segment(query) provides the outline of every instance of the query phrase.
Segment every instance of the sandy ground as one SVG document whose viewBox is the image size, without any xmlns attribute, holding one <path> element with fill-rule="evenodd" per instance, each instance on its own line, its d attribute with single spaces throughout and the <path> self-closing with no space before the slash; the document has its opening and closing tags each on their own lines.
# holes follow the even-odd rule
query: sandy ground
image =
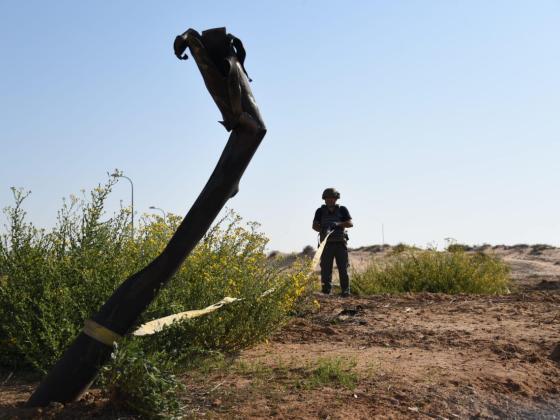
<svg viewBox="0 0 560 420">
<path fill-rule="evenodd" d="M 236 355 L 229 365 L 185 377 L 184 413 L 187 418 L 319 418 L 323 419 L 418 418 L 509 418 L 560 419 L 560 287 L 560 249 L 521 247 L 490 247 L 484 252 L 495 252 L 512 267 L 512 276 L 518 286 L 512 294 L 499 297 L 462 295 L 417 294 L 343 299 L 339 297 L 316 295 L 321 307 L 315 313 L 293 319 L 267 342 Z M 0 380 L 0 418 L 133 418 L 110 410 L 95 390 L 87 394 L 82 401 L 67 406 L 57 405 L 41 410 L 20 408 L 37 382 L 6 374 Z M 356 386 L 344 387 L 335 381 L 318 386 L 309 386 L 309 378 L 322 360 L 342 360 L 356 379 Z M 363 249 L 353 251 L 351 257 L 354 266 L 366 263 L 375 253 Z"/>
</svg>

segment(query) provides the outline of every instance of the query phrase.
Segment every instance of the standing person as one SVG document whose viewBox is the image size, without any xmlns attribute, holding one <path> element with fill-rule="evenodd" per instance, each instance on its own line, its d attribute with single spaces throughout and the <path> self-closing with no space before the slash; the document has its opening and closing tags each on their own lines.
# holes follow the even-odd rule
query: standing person
<svg viewBox="0 0 560 420">
<path fill-rule="evenodd" d="M 344 229 L 353 227 L 352 219 L 347 208 L 336 204 L 337 201 L 340 197 L 340 193 L 334 188 L 328 188 L 323 191 L 322 198 L 326 203 L 316 210 L 313 222 L 312 228 L 320 234 L 321 243 L 330 231 L 332 232 L 328 239 L 322 254 L 320 263 L 321 271 L 322 292 L 326 294 L 330 294 L 332 286 L 332 278 L 333 260 L 336 259 L 340 279 L 341 291 L 341 295 L 345 297 L 349 296 L 350 290 L 348 272 L 348 256 L 347 243 L 348 237 Z"/>
</svg>

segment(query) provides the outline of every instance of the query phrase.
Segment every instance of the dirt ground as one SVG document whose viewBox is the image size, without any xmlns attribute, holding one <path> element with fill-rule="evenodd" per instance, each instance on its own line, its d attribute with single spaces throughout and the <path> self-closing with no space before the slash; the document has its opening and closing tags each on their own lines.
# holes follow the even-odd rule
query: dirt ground
<svg viewBox="0 0 560 420">
<path fill-rule="evenodd" d="M 302 418 L 306 419 L 437 418 L 485 418 L 560 419 L 560 249 L 518 246 L 488 248 L 483 251 L 496 253 L 510 265 L 516 286 L 510 295 L 497 297 L 464 295 L 416 294 L 393 296 L 382 295 L 363 298 L 316 295 L 320 308 L 312 314 L 293 319 L 268 341 L 245 351 L 215 367 L 210 367 L 185 377 L 184 413 L 186 418 Z M 78 402 L 64 407 L 58 404 L 45 409 L 25 409 L 21 406 L 37 383 L 6 372 L 0 379 L 0 418 L 134 418 L 110 410 L 95 389 Z M 342 362 L 341 372 L 355 379 L 350 387 L 333 378 L 318 384 L 311 380 L 320 367 L 330 361 Z M 353 250 L 351 260 L 372 258 L 373 249 Z"/>
</svg>

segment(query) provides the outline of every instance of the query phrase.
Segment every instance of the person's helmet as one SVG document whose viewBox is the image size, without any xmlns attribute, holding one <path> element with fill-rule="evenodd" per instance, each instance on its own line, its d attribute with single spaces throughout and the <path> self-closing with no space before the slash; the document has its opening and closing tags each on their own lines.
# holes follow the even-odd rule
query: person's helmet
<svg viewBox="0 0 560 420">
<path fill-rule="evenodd" d="M 322 199 L 329 198 L 334 198 L 339 199 L 340 197 L 340 193 L 334 188 L 328 188 L 324 190 L 322 194 Z"/>
</svg>

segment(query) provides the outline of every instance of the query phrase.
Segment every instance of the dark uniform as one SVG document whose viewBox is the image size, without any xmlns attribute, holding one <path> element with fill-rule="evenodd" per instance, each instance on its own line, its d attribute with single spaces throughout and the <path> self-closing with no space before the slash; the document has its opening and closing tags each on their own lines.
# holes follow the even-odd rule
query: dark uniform
<svg viewBox="0 0 560 420">
<path fill-rule="evenodd" d="M 337 226 L 328 238 L 322 254 L 320 263 L 321 271 L 322 291 L 325 293 L 330 293 L 332 285 L 332 278 L 333 260 L 336 259 L 339 275 L 342 295 L 346 295 L 350 293 L 349 284 L 348 267 L 349 261 L 348 256 L 347 243 L 348 237 L 343 227 Z M 325 204 L 315 211 L 314 223 L 319 223 L 321 227 L 320 236 L 321 242 L 325 238 L 331 225 L 336 222 L 344 222 L 352 219 L 347 208 L 343 206 L 336 205 L 330 210 Z"/>
</svg>

